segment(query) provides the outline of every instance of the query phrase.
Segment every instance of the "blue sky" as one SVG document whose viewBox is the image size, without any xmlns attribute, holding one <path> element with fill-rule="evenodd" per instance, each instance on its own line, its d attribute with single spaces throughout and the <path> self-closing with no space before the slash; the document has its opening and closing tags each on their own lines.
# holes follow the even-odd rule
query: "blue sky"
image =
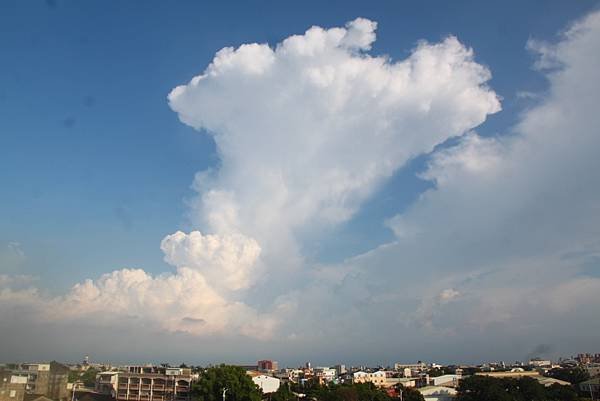
<svg viewBox="0 0 600 401">
<path fill-rule="evenodd" d="M 0 254 L 0 274 L 38 276 L 37 286 L 54 295 L 62 294 L 75 284 L 121 268 L 140 268 L 153 275 L 170 271 L 160 247 L 161 239 L 176 231 L 207 230 L 206 226 L 194 219 L 196 192 L 190 187 L 196 173 L 210 168 L 218 170 L 221 162 L 213 137 L 179 121 L 177 105 L 170 107 L 166 98 L 173 88 L 202 73 L 220 48 L 256 42 L 275 46 L 290 35 L 301 34 L 313 25 L 338 28 L 360 16 L 377 22 L 377 36 L 369 55 L 389 55 L 393 62 L 409 57 L 420 39 L 436 44 L 451 34 L 474 51 L 475 62 L 488 68 L 493 76 L 486 84 L 500 97 L 503 111 L 486 115 L 485 122 L 476 129 L 481 138 L 500 138 L 512 133 L 524 114 L 537 105 L 538 99 L 520 95 L 529 92 L 543 96 L 550 86 L 547 76 L 532 68 L 536 58 L 526 47 L 529 39 L 556 42 L 570 23 L 597 9 L 599 2 L 579 1 L 482 2 L 478 1 L 286 2 L 85 2 L 56 0 L 28 2 L 6 1 L 0 4 L 0 131 L 0 223 L 0 246 L 8 250 Z M 394 232 L 385 222 L 411 208 L 426 189 L 435 188 L 433 182 L 416 176 L 426 170 L 430 155 L 415 153 L 387 178 L 378 181 L 350 217 L 320 229 L 298 228 L 298 247 L 308 264 L 342 264 L 345 260 L 396 240 Z M 436 144 L 438 150 L 457 145 L 458 139 L 448 139 Z M 14 256 L 17 245 L 23 254 Z"/>
</svg>

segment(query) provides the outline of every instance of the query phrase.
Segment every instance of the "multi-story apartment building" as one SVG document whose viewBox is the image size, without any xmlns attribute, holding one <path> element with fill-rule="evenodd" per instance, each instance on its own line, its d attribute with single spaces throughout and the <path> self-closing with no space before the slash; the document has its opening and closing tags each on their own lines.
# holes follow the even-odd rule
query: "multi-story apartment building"
<svg viewBox="0 0 600 401">
<path fill-rule="evenodd" d="M 13 375 L 10 370 L 5 370 L 0 368 L 0 401 L 23 401 L 26 389 L 27 381 L 26 377 L 17 376 Z"/>
<path fill-rule="evenodd" d="M 69 392 L 67 388 L 69 368 L 62 364 L 53 361 L 49 363 L 27 363 L 14 366 L 11 372 L 13 376 L 25 378 L 26 383 L 25 393 L 31 394 L 42 395 L 57 401 L 69 399 Z"/>
<path fill-rule="evenodd" d="M 420 361 L 416 363 L 410 363 L 406 364 L 402 363 L 395 363 L 393 368 L 397 371 L 402 371 L 407 368 L 413 370 L 420 371 L 426 369 L 427 365 L 426 363 Z"/>
<path fill-rule="evenodd" d="M 191 397 L 191 390 L 192 378 L 191 369 L 185 368 L 170 368 L 151 366 L 128 366 L 124 372 L 119 372 L 117 382 L 117 401 L 189 401 Z"/>
</svg>

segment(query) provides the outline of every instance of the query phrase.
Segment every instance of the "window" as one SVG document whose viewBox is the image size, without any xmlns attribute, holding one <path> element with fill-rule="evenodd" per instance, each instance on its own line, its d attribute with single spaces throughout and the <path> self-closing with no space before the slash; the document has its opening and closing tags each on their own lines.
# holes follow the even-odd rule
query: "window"
<svg viewBox="0 0 600 401">
<path fill-rule="evenodd" d="M 10 390 L 10 392 L 9 396 L 13 398 L 16 396 L 16 390 Z"/>
</svg>

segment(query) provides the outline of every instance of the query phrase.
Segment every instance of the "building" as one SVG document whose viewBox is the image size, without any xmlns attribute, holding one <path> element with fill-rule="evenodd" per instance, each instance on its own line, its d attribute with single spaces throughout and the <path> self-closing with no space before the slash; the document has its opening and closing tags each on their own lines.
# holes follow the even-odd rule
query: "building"
<svg viewBox="0 0 600 401">
<path fill-rule="evenodd" d="M 116 397 L 118 382 L 118 372 L 114 371 L 109 371 L 107 372 L 101 372 L 96 375 L 95 391 L 101 394 L 112 395 L 115 399 Z"/>
<path fill-rule="evenodd" d="M 277 361 L 269 360 L 261 360 L 257 362 L 257 369 L 260 371 L 277 371 L 278 369 L 278 363 Z"/>
<path fill-rule="evenodd" d="M 385 384 L 381 387 L 388 388 L 392 388 L 399 384 L 400 384 L 404 387 L 416 387 L 416 381 L 418 381 L 414 378 L 394 377 L 386 377 L 386 379 Z"/>
<path fill-rule="evenodd" d="M 576 361 L 581 364 L 600 363 L 600 354 L 596 354 L 582 353 L 583 354 L 578 354 L 575 358 Z"/>
<path fill-rule="evenodd" d="M 450 401 L 454 399 L 457 393 L 456 389 L 447 387 L 435 386 L 428 386 L 417 389 L 422 394 L 425 401 Z"/>
<path fill-rule="evenodd" d="M 0 401 L 23 401 L 26 390 L 27 381 L 27 377 L 17 376 L 13 375 L 11 371 L 7 370 L 0 370 Z"/>
<path fill-rule="evenodd" d="M 263 394 L 274 393 L 279 389 L 281 383 L 279 379 L 277 378 L 265 375 L 260 375 L 252 377 L 252 381 L 262 390 Z"/>
<path fill-rule="evenodd" d="M 459 382 L 461 378 L 461 376 L 449 374 L 447 375 L 443 375 L 436 377 L 431 377 L 429 380 L 429 385 L 433 386 L 456 387 L 457 387 Z"/>
<path fill-rule="evenodd" d="M 276 377 L 284 381 L 290 381 L 296 383 L 298 383 L 301 378 L 303 378 L 304 372 L 302 369 L 291 369 L 287 368 L 281 370 L 274 373 L 274 377 Z"/>
<path fill-rule="evenodd" d="M 528 371 L 513 369 L 516 371 L 498 372 L 476 372 L 475 375 L 480 375 L 493 377 L 498 378 L 510 378 L 531 377 L 535 379 L 542 376 L 538 371 Z"/>
<path fill-rule="evenodd" d="M 67 388 L 69 368 L 62 364 L 53 361 L 49 363 L 31 363 L 16 365 L 12 371 L 12 375 L 26 378 L 26 386 L 25 393 L 30 394 L 42 395 L 55 400 L 67 400 L 70 395 Z"/>
<path fill-rule="evenodd" d="M 362 371 L 358 371 L 353 373 L 353 383 L 372 383 L 376 386 L 380 387 L 384 387 L 386 384 L 386 375 L 385 371 L 379 371 L 370 373 Z"/>
<path fill-rule="evenodd" d="M 191 397 L 191 390 L 192 378 L 191 369 L 187 368 L 175 368 L 148 366 L 128 366 L 125 371 L 118 373 L 117 401 L 189 401 Z"/>
<path fill-rule="evenodd" d="M 335 365 L 335 367 L 334 367 L 336 371 L 337 376 L 340 376 L 346 373 L 347 371 L 346 366 L 343 364 L 337 364 L 339 365 Z"/>
<path fill-rule="evenodd" d="M 315 367 L 313 370 L 313 377 L 321 384 L 331 383 L 337 380 L 337 373 L 336 369 L 331 368 L 327 367 Z"/>
<path fill-rule="evenodd" d="M 420 371 L 426 369 L 427 366 L 426 363 L 420 361 L 418 362 L 413 364 L 409 364 L 395 363 L 393 368 L 397 371 L 402 371 L 407 368 L 413 370 Z"/>
<path fill-rule="evenodd" d="M 529 366 L 536 367 L 550 367 L 552 366 L 552 362 L 549 360 L 543 360 L 538 358 L 534 358 L 529 361 Z"/>
</svg>

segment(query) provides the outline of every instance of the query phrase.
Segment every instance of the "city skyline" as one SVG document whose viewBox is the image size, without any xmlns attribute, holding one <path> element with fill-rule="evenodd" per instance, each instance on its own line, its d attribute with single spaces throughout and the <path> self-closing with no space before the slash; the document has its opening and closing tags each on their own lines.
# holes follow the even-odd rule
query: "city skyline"
<svg viewBox="0 0 600 401">
<path fill-rule="evenodd" d="M 537 356 L 551 358 L 596 350 L 598 344 L 600 293 L 600 123 L 597 107 L 600 101 L 600 3 L 553 1 L 483 5 L 472 2 L 345 3 L 285 5 L 274 2 L 225 3 L 217 5 L 107 2 L 87 4 L 59 0 L 26 4 L 11 0 L 0 5 L 1 45 L 4 50 L 1 82 L 0 215 L 0 355 L 7 360 L 70 360 L 89 354 L 115 361 L 245 362 L 271 357 L 288 366 L 308 360 L 336 363 L 417 361 L 472 363 L 488 360 L 516 361 Z"/>
</svg>

